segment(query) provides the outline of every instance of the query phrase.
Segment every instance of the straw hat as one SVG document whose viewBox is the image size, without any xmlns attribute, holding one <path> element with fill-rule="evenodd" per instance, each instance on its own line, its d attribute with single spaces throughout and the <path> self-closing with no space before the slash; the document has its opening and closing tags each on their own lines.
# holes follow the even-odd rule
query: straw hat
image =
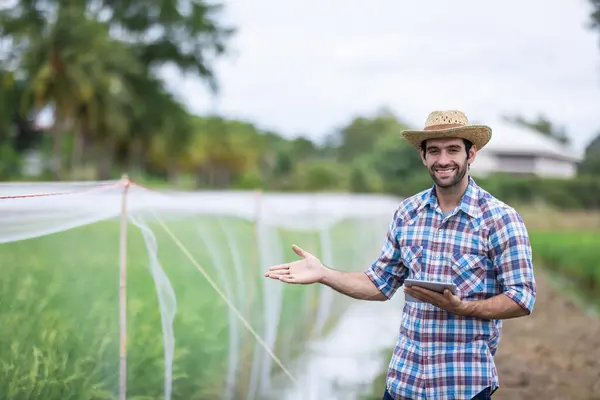
<svg viewBox="0 0 600 400">
<path fill-rule="evenodd" d="M 402 134 L 405 139 L 416 148 L 420 149 L 422 141 L 427 139 L 446 138 L 462 138 L 470 141 L 476 146 L 477 150 L 481 150 L 489 141 L 492 135 L 492 130 L 489 126 L 483 125 L 470 125 L 464 112 L 453 110 L 446 111 L 434 111 L 430 113 L 427 119 L 423 130 L 405 130 Z"/>
</svg>

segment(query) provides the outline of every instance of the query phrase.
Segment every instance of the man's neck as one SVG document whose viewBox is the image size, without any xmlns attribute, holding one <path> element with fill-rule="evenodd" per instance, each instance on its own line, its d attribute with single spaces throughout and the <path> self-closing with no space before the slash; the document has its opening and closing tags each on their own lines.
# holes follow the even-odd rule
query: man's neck
<svg viewBox="0 0 600 400">
<path fill-rule="evenodd" d="M 468 176 L 465 176 L 463 180 L 456 185 L 451 187 L 445 188 L 441 188 L 436 185 L 436 193 L 438 202 L 440 207 L 444 213 L 450 212 L 456 208 L 459 204 L 465 192 L 469 182 Z"/>
</svg>

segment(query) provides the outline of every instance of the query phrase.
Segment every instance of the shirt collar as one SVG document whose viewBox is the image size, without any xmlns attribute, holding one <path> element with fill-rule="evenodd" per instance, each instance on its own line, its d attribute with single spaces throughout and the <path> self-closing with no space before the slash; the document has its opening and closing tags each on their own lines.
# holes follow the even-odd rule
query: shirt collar
<svg viewBox="0 0 600 400">
<path fill-rule="evenodd" d="M 458 206 L 458 210 L 462 211 L 473 218 L 479 218 L 482 214 L 481 210 L 478 203 L 479 197 L 479 188 L 473 179 L 469 176 L 468 184 L 465 192 Z M 435 185 L 433 185 L 431 189 L 427 192 L 419 209 L 419 211 L 428 206 L 432 209 L 434 209 L 439 205 L 435 191 Z"/>
</svg>

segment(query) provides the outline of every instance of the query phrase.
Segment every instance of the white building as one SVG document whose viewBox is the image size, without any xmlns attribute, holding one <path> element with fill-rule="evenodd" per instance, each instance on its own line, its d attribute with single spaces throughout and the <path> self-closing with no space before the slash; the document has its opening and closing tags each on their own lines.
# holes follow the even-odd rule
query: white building
<svg viewBox="0 0 600 400">
<path fill-rule="evenodd" d="M 490 125 L 493 132 L 491 141 L 477 154 L 477 158 L 471 167 L 472 176 L 483 176 L 497 172 L 517 174 L 537 175 L 542 177 L 565 178 L 573 177 L 577 171 L 577 165 L 583 158 L 583 154 L 574 149 L 533 130 L 500 120 Z"/>
</svg>

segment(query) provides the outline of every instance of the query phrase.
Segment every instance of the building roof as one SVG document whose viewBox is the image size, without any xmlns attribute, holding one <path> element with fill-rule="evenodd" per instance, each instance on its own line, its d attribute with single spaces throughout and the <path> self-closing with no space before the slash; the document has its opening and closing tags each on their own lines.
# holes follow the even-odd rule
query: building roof
<svg viewBox="0 0 600 400">
<path fill-rule="evenodd" d="M 534 155 L 557 159 L 566 159 L 572 161 L 579 161 L 583 159 L 583 154 L 569 146 L 563 144 L 531 129 L 513 124 L 502 120 L 498 120 L 489 124 L 493 130 L 492 138 L 488 144 L 481 152 L 482 154 L 487 153 L 495 153 L 521 155 Z"/>
</svg>

